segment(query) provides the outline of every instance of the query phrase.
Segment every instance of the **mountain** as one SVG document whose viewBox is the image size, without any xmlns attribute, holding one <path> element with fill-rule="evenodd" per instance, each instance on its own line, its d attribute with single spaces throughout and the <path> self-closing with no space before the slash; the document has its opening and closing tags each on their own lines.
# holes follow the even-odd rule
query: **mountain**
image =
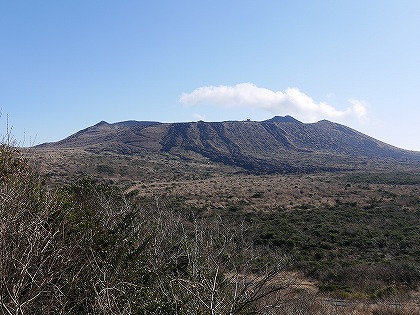
<svg viewBox="0 0 420 315">
<path fill-rule="evenodd" d="M 109 152 L 125 155 L 132 155 L 150 153 L 176 157 L 188 160 L 207 161 L 207 163 L 220 163 L 237 167 L 249 172 L 262 173 L 286 173 L 346 170 L 366 167 L 374 161 L 378 163 L 420 163 L 420 152 L 408 151 L 389 145 L 343 125 L 324 120 L 314 123 L 303 123 L 290 116 L 277 116 L 265 121 L 244 121 L 163 123 L 151 121 L 127 121 L 110 124 L 104 121 L 80 131 L 58 142 L 41 144 L 38 148 L 77 148 L 96 153 Z"/>
</svg>

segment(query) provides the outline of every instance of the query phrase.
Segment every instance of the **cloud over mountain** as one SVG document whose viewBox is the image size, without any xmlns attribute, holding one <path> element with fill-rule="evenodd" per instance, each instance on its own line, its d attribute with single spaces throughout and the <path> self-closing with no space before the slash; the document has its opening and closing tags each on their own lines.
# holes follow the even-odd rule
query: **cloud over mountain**
<svg viewBox="0 0 420 315">
<path fill-rule="evenodd" d="M 284 91 L 274 91 L 264 88 L 259 87 L 251 83 L 243 83 L 232 86 L 206 86 L 198 88 L 189 93 L 183 93 L 179 100 L 182 104 L 191 106 L 200 105 L 213 105 L 225 107 L 246 107 L 264 110 L 277 115 L 291 115 L 303 120 L 312 122 L 323 119 L 330 119 L 335 121 L 354 120 L 361 122 L 367 120 L 367 106 L 363 101 L 355 100 L 349 100 L 349 106 L 344 110 L 340 110 L 325 102 L 316 102 L 310 97 L 296 88 L 288 88 Z"/>
</svg>

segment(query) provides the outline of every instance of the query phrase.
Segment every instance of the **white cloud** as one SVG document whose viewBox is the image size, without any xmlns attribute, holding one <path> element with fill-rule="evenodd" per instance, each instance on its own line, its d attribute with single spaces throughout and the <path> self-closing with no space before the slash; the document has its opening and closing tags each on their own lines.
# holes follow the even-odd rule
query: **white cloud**
<svg viewBox="0 0 420 315">
<path fill-rule="evenodd" d="M 312 122 L 323 119 L 329 119 L 335 121 L 339 121 L 356 120 L 360 122 L 366 122 L 368 113 L 367 106 L 365 102 L 353 99 L 349 100 L 349 106 L 344 110 L 340 110 L 324 102 L 317 103 L 310 97 L 296 88 L 288 88 L 284 91 L 273 91 L 265 88 L 261 88 L 251 83 L 242 83 L 234 86 L 207 86 L 198 88 L 190 93 L 183 93 L 180 98 L 180 102 L 185 105 L 195 106 L 196 105 L 215 105 L 225 107 L 248 107 L 268 111 L 276 115 L 290 115 L 302 120 Z"/>
</svg>

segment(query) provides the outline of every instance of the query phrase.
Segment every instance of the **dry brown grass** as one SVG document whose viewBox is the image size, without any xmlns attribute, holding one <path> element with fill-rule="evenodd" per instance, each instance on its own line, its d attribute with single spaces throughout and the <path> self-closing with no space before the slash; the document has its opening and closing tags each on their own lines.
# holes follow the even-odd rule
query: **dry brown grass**
<svg viewBox="0 0 420 315">
<path fill-rule="evenodd" d="M 293 209 L 299 207 L 309 207 L 313 208 L 334 206 L 338 203 L 354 203 L 360 206 L 367 206 L 376 200 L 394 202 L 407 209 L 411 207 L 408 196 L 418 196 L 418 187 L 413 185 L 370 184 L 360 183 L 350 183 L 343 174 L 325 174 L 299 175 L 269 175 L 261 176 L 241 175 L 212 177 L 208 179 L 171 181 L 139 182 L 128 190 L 138 190 L 140 196 L 147 197 L 155 196 L 176 197 L 184 197 L 189 204 L 200 208 L 215 209 L 219 208 L 224 209 L 235 206 L 247 211 L 272 211 L 280 208 L 285 209 Z"/>
<path fill-rule="evenodd" d="M 232 174 L 238 171 L 236 168 L 219 164 L 209 163 L 196 159 L 188 161 L 180 158 L 163 153 L 162 154 L 150 153 L 145 152 L 130 156 L 126 155 L 121 155 L 109 152 L 93 152 L 75 148 L 49 149 L 51 148 L 30 148 L 22 151 L 30 159 L 32 166 L 47 177 L 51 183 L 57 183 L 70 182 L 76 178 L 85 175 L 102 179 L 111 180 L 115 182 L 129 184 L 134 181 L 151 182 L 201 179 L 208 178 L 215 175 L 228 174 Z M 105 165 L 105 171 L 100 169 Z"/>
<path fill-rule="evenodd" d="M 420 314 L 420 306 L 418 301 L 411 301 L 402 303 L 398 301 L 383 301 L 379 302 L 359 301 L 354 301 L 336 300 L 315 295 L 307 292 L 295 291 L 294 294 L 290 294 L 282 297 L 282 303 L 276 305 L 271 307 L 266 307 L 263 314 L 270 315 L 351 315 L 416 315 Z M 285 294 L 283 292 L 278 294 Z"/>
</svg>

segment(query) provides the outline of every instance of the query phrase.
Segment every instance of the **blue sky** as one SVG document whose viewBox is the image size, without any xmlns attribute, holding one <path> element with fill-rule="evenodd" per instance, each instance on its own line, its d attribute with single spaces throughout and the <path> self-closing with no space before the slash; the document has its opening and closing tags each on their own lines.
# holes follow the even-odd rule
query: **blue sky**
<svg viewBox="0 0 420 315">
<path fill-rule="evenodd" d="M 5 134 L 7 120 L 18 143 L 25 145 L 56 141 L 100 121 L 151 120 L 164 122 L 241 120 L 245 119 L 262 120 L 278 115 L 291 115 L 305 123 L 326 119 L 347 125 L 385 142 L 407 149 L 420 150 L 420 5 L 420 1 L 356 0 L 283 0 L 230 0 L 124 1 L 90 0 L 52 1 L 14 0 L 0 2 L 0 133 Z"/>
</svg>

